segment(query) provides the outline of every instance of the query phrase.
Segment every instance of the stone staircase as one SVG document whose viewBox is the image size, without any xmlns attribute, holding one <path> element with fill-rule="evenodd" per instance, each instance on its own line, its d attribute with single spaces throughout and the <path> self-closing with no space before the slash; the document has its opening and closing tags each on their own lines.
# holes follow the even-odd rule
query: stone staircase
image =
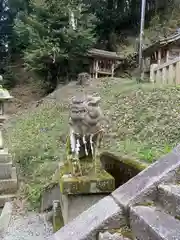
<svg viewBox="0 0 180 240">
<path fill-rule="evenodd" d="M 134 237 L 135 236 L 138 240 L 145 239 L 148 235 L 148 239 L 168 239 L 166 240 L 173 239 L 180 239 L 180 186 L 175 183 L 169 182 L 169 184 L 161 184 L 157 187 L 156 192 L 156 199 L 148 206 L 142 206 L 144 205 L 132 207 L 130 211 L 130 223 Z"/>
<path fill-rule="evenodd" d="M 130 239 L 139 240 L 180 240 L 180 187 L 179 183 L 180 175 L 180 145 L 170 153 L 166 155 L 123 185 L 118 188 L 110 195 L 101 200 L 67 224 L 52 236 L 51 240 L 96 240 L 126 240 Z"/>
<path fill-rule="evenodd" d="M 1 150 L 0 151 L 0 208 L 2 208 L 4 206 L 5 202 L 13 199 L 14 198 L 17 191 L 18 185 L 16 170 L 15 166 L 14 168 L 12 162 L 12 158 L 7 149 L 3 149 Z"/>
</svg>

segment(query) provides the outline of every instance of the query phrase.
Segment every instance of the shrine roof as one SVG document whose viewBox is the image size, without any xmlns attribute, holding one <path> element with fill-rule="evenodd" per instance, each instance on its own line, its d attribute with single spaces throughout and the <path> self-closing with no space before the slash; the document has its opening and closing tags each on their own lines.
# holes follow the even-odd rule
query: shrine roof
<svg viewBox="0 0 180 240">
<path fill-rule="evenodd" d="M 179 41 L 180 41 L 180 33 L 176 33 L 176 34 L 171 35 L 165 38 L 163 38 L 155 42 L 149 46 L 144 49 L 143 52 L 143 56 L 149 56 L 154 52 L 158 50 L 160 48 L 164 47 L 173 43 L 175 43 Z"/>
<path fill-rule="evenodd" d="M 97 57 L 106 58 L 114 60 L 124 60 L 125 58 L 126 57 L 115 52 L 107 51 L 94 48 L 90 50 L 89 49 L 88 55 L 93 57 Z"/>
</svg>

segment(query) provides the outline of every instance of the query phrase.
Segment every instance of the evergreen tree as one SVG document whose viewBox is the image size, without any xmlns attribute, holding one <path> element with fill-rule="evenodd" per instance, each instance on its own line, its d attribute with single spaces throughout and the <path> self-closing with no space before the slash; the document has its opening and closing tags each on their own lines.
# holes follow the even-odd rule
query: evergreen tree
<svg viewBox="0 0 180 240">
<path fill-rule="evenodd" d="M 63 0 L 54 0 L 50 1 L 38 0 L 31 2 L 31 14 L 19 14 L 16 19 L 15 24 L 15 28 L 18 40 L 22 48 L 24 48 L 24 58 L 27 65 L 30 69 L 37 71 L 45 77 L 46 82 L 50 82 L 53 88 L 55 87 L 59 76 L 67 76 L 67 75 L 77 71 L 76 67 L 79 66 L 79 62 L 82 60 L 82 56 L 86 55 L 89 48 L 91 48 L 95 41 L 93 33 L 93 26 L 92 24 L 93 16 L 86 14 L 84 5 L 77 1 Z M 72 25 L 72 19 L 74 23 Z"/>
</svg>

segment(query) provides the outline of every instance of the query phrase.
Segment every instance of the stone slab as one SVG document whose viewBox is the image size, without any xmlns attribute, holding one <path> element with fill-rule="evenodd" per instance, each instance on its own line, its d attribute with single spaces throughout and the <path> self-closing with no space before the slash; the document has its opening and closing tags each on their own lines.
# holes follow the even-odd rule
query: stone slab
<svg viewBox="0 0 180 240">
<path fill-rule="evenodd" d="M 133 234 L 138 240 L 171 240 L 180 239 L 180 221 L 169 215 L 156 209 L 157 208 L 151 207 L 140 206 L 138 207 L 131 208 L 130 215 L 130 223 Z"/>
<path fill-rule="evenodd" d="M 1 163 L 0 161 L 0 179 L 6 179 L 11 178 L 12 172 L 12 162 L 5 163 Z"/>
<path fill-rule="evenodd" d="M 0 217 L 0 234 L 1 236 L 7 231 L 10 221 L 12 215 L 13 207 L 12 203 L 10 202 L 6 202 L 3 209 L 1 214 Z"/>
<path fill-rule="evenodd" d="M 12 177 L 13 178 L 9 179 L 0 180 L 0 194 L 12 194 L 16 193 L 16 192 L 18 188 L 18 182 L 16 172 L 16 168 L 12 168 Z"/>
<path fill-rule="evenodd" d="M 158 185 L 162 182 L 164 182 L 168 181 L 176 175 L 176 170 L 177 172 L 180 168 L 180 151 L 178 146 L 176 149 L 175 149 L 170 153 L 158 160 L 153 164 L 146 169 L 141 172 L 133 178 L 128 181 L 128 182 L 121 186 L 112 193 L 112 195 L 120 205 L 127 209 L 128 207 L 129 206 L 138 203 L 149 196 L 153 196 L 153 194 L 156 194 L 156 189 Z"/>
<path fill-rule="evenodd" d="M 54 186 L 50 189 L 45 190 L 43 194 L 42 193 L 41 207 L 41 211 L 45 211 L 51 208 L 52 208 L 53 204 L 54 199 L 55 200 L 59 200 L 60 198 L 60 193 L 59 184 L 58 184 Z"/>
<path fill-rule="evenodd" d="M 0 150 L 0 163 L 9 163 L 7 162 L 12 161 L 12 157 L 9 153 L 7 148 Z"/>
<path fill-rule="evenodd" d="M 163 184 L 158 186 L 158 195 L 157 195 L 159 203 L 163 206 L 164 209 L 171 214 L 171 215 L 180 217 L 180 185 L 173 185 L 171 184 L 167 185 L 163 185 Z"/>
<path fill-rule="evenodd" d="M 104 198 L 91 207 L 87 210 L 85 211 L 76 218 L 70 222 L 53 235 L 52 239 L 55 240 L 71 240 L 69 239 L 78 240 L 89 240 L 96 239 L 97 233 L 102 229 L 110 227 L 117 223 L 124 225 L 124 218 L 122 210 L 115 202 L 110 196 Z"/>
<path fill-rule="evenodd" d="M 104 170 L 101 171 L 101 172 L 96 175 L 92 176 L 73 177 L 66 175 L 62 176 L 60 180 L 60 192 L 63 194 L 79 194 L 98 193 L 111 193 L 115 188 L 115 181 L 113 177 Z"/>
<path fill-rule="evenodd" d="M 64 224 L 66 224 L 71 221 L 83 212 L 89 208 L 103 198 L 107 196 L 106 194 L 87 194 L 85 195 L 61 195 L 60 197 L 61 209 L 64 221 Z"/>
<path fill-rule="evenodd" d="M 9 201 L 13 200 L 16 196 L 15 194 L 4 194 L 6 195 L 1 194 L 0 197 L 0 207 L 4 207 L 4 204 Z"/>
</svg>

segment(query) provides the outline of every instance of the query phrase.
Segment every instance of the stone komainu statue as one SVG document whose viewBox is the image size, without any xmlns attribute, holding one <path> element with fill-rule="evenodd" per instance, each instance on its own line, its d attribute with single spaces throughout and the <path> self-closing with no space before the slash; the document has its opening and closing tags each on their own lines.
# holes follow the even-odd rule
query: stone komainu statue
<svg viewBox="0 0 180 240">
<path fill-rule="evenodd" d="M 70 127 L 70 150 L 74 163 L 78 164 L 79 172 L 80 170 L 81 159 L 86 158 L 90 159 L 95 162 L 97 157 L 98 149 L 102 140 L 103 134 L 103 114 L 99 105 L 100 101 L 100 97 L 88 96 L 87 97 L 73 98 L 70 108 L 70 117 L 69 121 Z"/>
<path fill-rule="evenodd" d="M 91 77 L 90 74 L 89 74 L 85 72 L 78 74 L 77 84 L 80 85 L 88 85 L 90 82 Z"/>
</svg>

